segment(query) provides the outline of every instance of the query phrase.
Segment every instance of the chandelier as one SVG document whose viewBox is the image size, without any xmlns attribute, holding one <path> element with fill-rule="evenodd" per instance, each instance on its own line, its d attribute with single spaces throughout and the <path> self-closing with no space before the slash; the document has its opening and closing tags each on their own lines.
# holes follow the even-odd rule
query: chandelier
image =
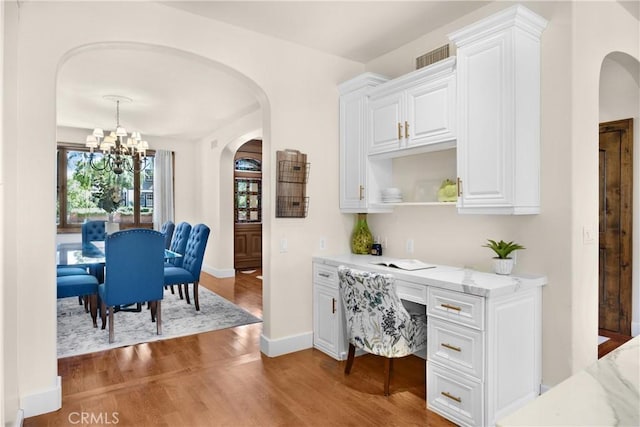
<svg viewBox="0 0 640 427">
<path fill-rule="evenodd" d="M 86 137 L 86 145 L 90 150 L 89 159 L 89 163 L 94 170 L 101 172 L 112 172 L 117 175 L 121 175 L 124 171 L 133 172 L 139 172 L 145 168 L 147 163 L 146 151 L 149 147 L 147 141 L 142 140 L 140 132 L 135 131 L 128 135 L 126 129 L 120 125 L 119 116 L 119 107 L 121 102 L 129 103 L 133 100 L 127 97 L 115 95 L 108 95 L 103 98 L 116 103 L 116 126 L 115 131 L 110 131 L 106 132 L 101 128 L 95 128 L 92 133 Z M 102 158 L 94 156 L 94 150 L 97 148 L 102 151 Z M 104 133 L 108 133 L 106 137 Z"/>
</svg>

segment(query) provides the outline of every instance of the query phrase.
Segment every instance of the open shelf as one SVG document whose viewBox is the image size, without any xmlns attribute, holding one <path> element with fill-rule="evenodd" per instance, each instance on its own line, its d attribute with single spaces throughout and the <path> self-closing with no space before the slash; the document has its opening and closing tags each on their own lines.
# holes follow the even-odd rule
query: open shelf
<svg viewBox="0 0 640 427">
<path fill-rule="evenodd" d="M 404 202 L 384 203 L 380 202 L 378 203 L 372 203 L 372 206 L 378 207 L 393 206 L 453 206 L 455 207 L 457 203 L 455 202 Z"/>
</svg>

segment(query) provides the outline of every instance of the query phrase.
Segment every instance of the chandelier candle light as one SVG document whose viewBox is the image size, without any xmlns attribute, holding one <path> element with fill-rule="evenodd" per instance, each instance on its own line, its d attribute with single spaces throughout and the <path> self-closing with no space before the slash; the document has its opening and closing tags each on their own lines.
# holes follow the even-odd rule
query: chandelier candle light
<svg viewBox="0 0 640 427">
<path fill-rule="evenodd" d="M 126 103 L 131 103 L 132 99 L 127 97 L 116 95 L 107 95 L 103 98 L 110 101 L 116 102 L 116 130 L 111 132 L 105 137 L 105 131 L 101 128 L 95 128 L 92 134 L 87 136 L 86 141 L 86 147 L 90 148 L 89 163 L 93 169 L 101 172 L 105 171 L 112 172 L 117 175 L 122 174 L 125 170 L 129 172 L 138 172 L 146 167 L 146 151 L 149 147 L 147 141 L 142 140 L 140 132 L 135 131 L 128 135 L 126 129 L 120 125 L 119 116 L 119 107 L 121 102 Z M 104 161 L 102 163 L 94 162 L 94 148 L 102 149 Z M 126 143 L 123 141 L 126 137 Z"/>
</svg>

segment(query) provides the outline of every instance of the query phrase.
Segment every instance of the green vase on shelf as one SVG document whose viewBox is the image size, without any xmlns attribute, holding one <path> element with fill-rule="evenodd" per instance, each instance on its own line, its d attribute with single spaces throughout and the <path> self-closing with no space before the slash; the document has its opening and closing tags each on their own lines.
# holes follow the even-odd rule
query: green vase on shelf
<svg viewBox="0 0 640 427">
<path fill-rule="evenodd" d="M 368 227 L 366 218 L 366 214 L 360 213 L 357 215 L 356 224 L 352 234 L 351 245 L 352 253 L 357 254 L 370 254 L 372 243 L 373 245 L 373 237 Z"/>
</svg>

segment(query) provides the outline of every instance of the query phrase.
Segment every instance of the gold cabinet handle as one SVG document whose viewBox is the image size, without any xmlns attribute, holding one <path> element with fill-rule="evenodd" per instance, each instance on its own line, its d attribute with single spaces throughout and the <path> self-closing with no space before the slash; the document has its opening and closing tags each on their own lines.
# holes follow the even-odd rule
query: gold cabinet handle
<svg viewBox="0 0 640 427">
<path fill-rule="evenodd" d="M 336 299 L 334 298 L 332 298 L 332 313 L 335 313 L 336 311 Z"/>
<path fill-rule="evenodd" d="M 364 198 L 363 193 L 364 195 L 364 186 L 360 185 L 359 188 L 359 200 L 363 200 Z"/>
<path fill-rule="evenodd" d="M 448 309 L 454 310 L 456 311 L 460 311 L 462 310 L 461 307 L 448 304 L 441 304 L 441 307 Z"/>
<path fill-rule="evenodd" d="M 457 181 L 457 193 L 458 197 L 461 197 L 462 193 L 462 181 L 458 176 Z"/>
<path fill-rule="evenodd" d="M 397 124 L 398 128 L 398 140 L 401 140 L 402 138 L 402 124 L 400 123 Z"/>
<path fill-rule="evenodd" d="M 459 397 L 454 396 L 447 392 L 441 392 L 442 395 L 446 397 L 459 403 L 461 403 L 461 398 Z"/>
<path fill-rule="evenodd" d="M 459 352 L 461 352 L 461 348 L 459 347 L 457 347 L 447 343 L 441 343 L 441 347 L 442 346 L 449 349 Z"/>
<path fill-rule="evenodd" d="M 404 122 L 405 134 L 405 138 L 409 139 L 409 125 L 407 121 Z"/>
</svg>

